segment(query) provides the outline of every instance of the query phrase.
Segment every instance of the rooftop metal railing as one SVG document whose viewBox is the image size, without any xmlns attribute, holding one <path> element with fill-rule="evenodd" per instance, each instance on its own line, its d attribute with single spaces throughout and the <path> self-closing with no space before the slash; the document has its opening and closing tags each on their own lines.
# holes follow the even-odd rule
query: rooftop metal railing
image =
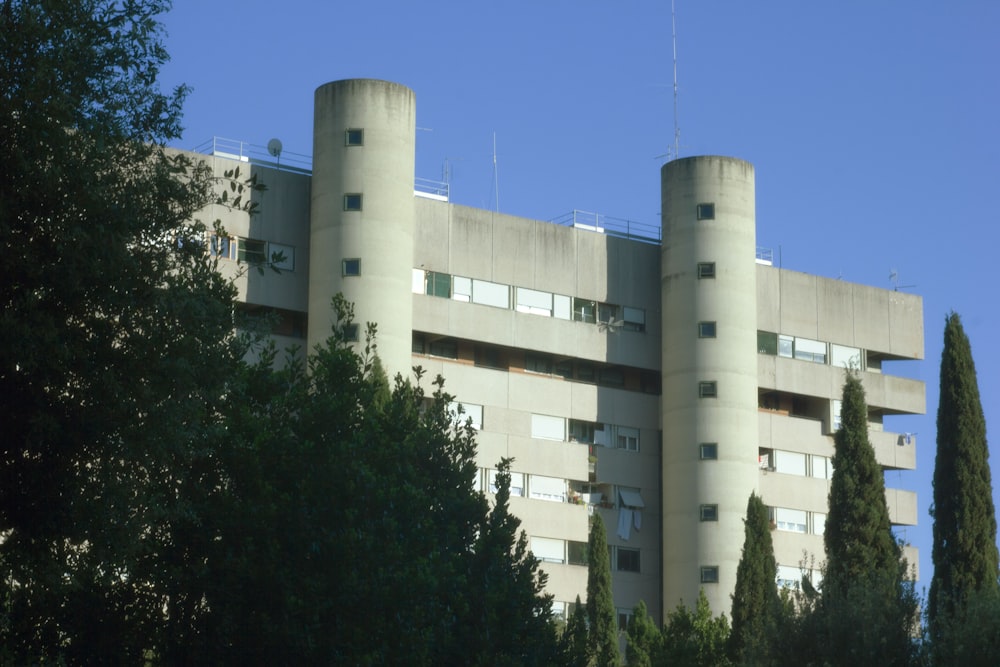
<svg viewBox="0 0 1000 667">
<path fill-rule="evenodd" d="M 238 140 L 229 139 L 221 137 L 214 137 L 194 147 L 195 152 L 227 158 L 274 168 L 278 170 L 306 174 L 311 173 L 312 165 L 312 156 L 283 150 L 276 156 L 272 155 L 266 147 L 261 146 Z"/>
<path fill-rule="evenodd" d="M 574 210 L 568 213 L 553 218 L 548 221 L 557 224 L 597 232 L 647 243 L 659 244 L 661 240 L 661 231 L 659 226 L 582 210 Z"/>
</svg>

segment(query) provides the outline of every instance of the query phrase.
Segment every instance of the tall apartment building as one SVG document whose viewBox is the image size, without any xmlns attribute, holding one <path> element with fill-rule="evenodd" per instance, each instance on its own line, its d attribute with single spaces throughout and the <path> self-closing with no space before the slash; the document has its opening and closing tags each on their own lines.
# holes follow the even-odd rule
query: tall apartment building
<svg viewBox="0 0 1000 667">
<path fill-rule="evenodd" d="M 216 143 L 210 159 L 219 174 L 243 162 L 268 185 L 255 217 L 220 209 L 207 213 L 222 219 L 232 239 L 212 239 L 212 250 L 229 259 L 264 259 L 280 251 L 282 273 L 246 271 L 238 279 L 245 308 L 278 313 L 277 341 L 313 347 L 329 335 L 331 295 L 342 291 L 356 306 L 357 320 L 378 323 L 380 356 L 390 372 L 408 374 L 415 364 L 443 377 L 479 430 L 479 487 L 489 495 L 500 457 L 514 457 L 511 505 L 549 577 L 558 612 L 586 593 L 586 546 L 590 515 L 599 513 L 608 529 L 615 600 L 622 622 L 641 598 L 657 620 L 683 600 L 692 605 L 703 588 L 716 612 L 728 612 L 744 535 L 742 521 L 750 493 L 755 490 L 770 508 L 780 583 L 791 586 L 823 559 L 823 533 L 845 365 L 860 369 L 870 406 L 870 438 L 884 469 L 914 469 L 916 445 L 911 435 L 884 431 L 884 416 L 924 412 L 924 384 L 884 373 L 885 362 L 923 357 L 922 302 L 920 297 L 777 268 L 755 248 L 755 170 L 744 160 L 712 156 L 679 158 L 662 166 L 662 235 L 658 228 L 617 227 L 599 218 L 569 217 L 561 223 L 526 219 L 449 203 L 446 189 L 414 188 L 415 100 L 412 91 L 396 83 L 345 79 L 316 90 L 312 169 L 251 158 Z M 894 525 L 915 525 L 918 512 L 915 493 L 889 488 L 886 497 Z"/>
</svg>

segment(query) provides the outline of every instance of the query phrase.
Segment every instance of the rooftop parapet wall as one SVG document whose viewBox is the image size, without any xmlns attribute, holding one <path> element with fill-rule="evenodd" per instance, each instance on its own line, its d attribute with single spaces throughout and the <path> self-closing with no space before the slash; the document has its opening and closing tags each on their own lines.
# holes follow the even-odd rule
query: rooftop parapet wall
<svg viewBox="0 0 1000 667">
<path fill-rule="evenodd" d="M 918 295 L 883 289 L 771 267 L 759 265 L 757 271 L 758 329 L 853 346 L 901 359 L 924 359 L 922 298 Z"/>
</svg>

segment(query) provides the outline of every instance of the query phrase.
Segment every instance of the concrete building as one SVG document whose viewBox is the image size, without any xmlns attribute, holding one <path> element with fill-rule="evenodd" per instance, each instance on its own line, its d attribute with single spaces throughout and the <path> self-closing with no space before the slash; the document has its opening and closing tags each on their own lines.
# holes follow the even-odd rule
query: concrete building
<svg viewBox="0 0 1000 667">
<path fill-rule="evenodd" d="M 512 506 L 546 570 L 558 612 L 586 593 L 586 547 L 589 515 L 602 514 L 611 547 L 614 594 L 622 623 L 641 598 L 658 620 L 682 599 L 692 605 L 703 587 L 715 612 L 728 611 L 743 539 L 743 515 L 752 490 L 771 508 L 780 582 L 790 586 L 800 579 L 804 552 L 821 561 L 834 440 L 845 365 L 860 369 L 870 405 L 871 440 L 884 469 L 914 469 L 916 445 L 911 435 L 884 431 L 884 416 L 924 412 L 924 384 L 884 373 L 885 362 L 923 358 L 922 301 L 919 297 L 776 268 L 756 247 L 754 169 L 747 161 L 713 156 L 676 159 L 662 167 L 662 226 L 641 228 L 575 214 L 556 222 L 530 220 L 450 203 L 446 187 L 414 187 L 415 97 L 405 86 L 373 79 L 327 83 L 316 91 L 313 160 L 247 155 L 244 145 L 213 142 L 209 158 L 219 174 L 243 162 L 268 186 L 255 217 L 218 208 L 207 215 L 222 219 L 231 239 L 212 239 L 212 249 L 228 260 L 278 258 L 282 273 L 240 273 L 241 299 L 248 310 L 278 313 L 278 343 L 314 346 L 329 334 L 331 295 L 341 291 L 356 304 L 357 320 L 378 323 L 380 353 L 389 371 L 407 373 L 416 365 L 443 377 L 479 430 L 479 487 L 489 495 L 500 457 L 514 457 Z M 915 493 L 889 488 L 887 499 L 893 523 L 913 526 L 918 519 Z M 237 261 L 223 263 L 237 276 Z"/>
</svg>

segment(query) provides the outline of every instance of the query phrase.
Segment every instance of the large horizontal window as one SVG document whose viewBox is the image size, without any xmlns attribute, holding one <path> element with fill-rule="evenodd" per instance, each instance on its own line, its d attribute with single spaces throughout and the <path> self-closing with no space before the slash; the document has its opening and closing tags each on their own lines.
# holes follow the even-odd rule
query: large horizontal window
<svg viewBox="0 0 1000 667">
<path fill-rule="evenodd" d="M 448 407 L 449 412 L 454 422 L 460 425 L 464 425 L 471 420 L 472 427 L 476 429 L 482 429 L 483 419 L 483 406 L 475 404 L 467 403 L 451 402 Z"/>
<path fill-rule="evenodd" d="M 519 472 L 510 472 L 510 495 L 520 497 L 524 496 L 525 483 L 524 479 L 525 475 Z M 500 472 L 495 469 L 490 469 L 488 476 L 488 486 L 489 492 L 495 494 L 497 491 L 497 476 Z"/>
<path fill-rule="evenodd" d="M 516 304 L 515 309 L 520 312 L 552 317 L 554 308 L 553 301 L 554 294 L 547 292 L 539 291 L 527 288 L 517 287 L 515 291 Z"/>
<path fill-rule="evenodd" d="M 566 439 L 565 434 L 565 427 L 566 421 L 564 418 L 545 415 L 531 414 L 531 436 L 534 438 L 563 441 Z"/>
<path fill-rule="evenodd" d="M 774 460 L 772 464 L 776 472 L 795 475 L 806 476 L 806 454 L 776 450 L 773 453 Z"/>
<path fill-rule="evenodd" d="M 775 524 L 777 529 L 783 531 L 803 533 L 807 533 L 807 512 L 804 510 L 800 510 L 776 507 L 773 512 Z"/>
<path fill-rule="evenodd" d="M 556 563 L 565 563 L 565 558 L 564 553 L 565 549 L 563 540 L 535 536 L 531 536 L 529 541 L 530 549 L 534 556 L 543 562 Z"/>
<path fill-rule="evenodd" d="M 528 481 L 528 486 L 529 498 L 558 502 L 565 502 L 567 485 L 565 479 L 549 477 L 538 475 L 530 475 Z"/>
</svg>

